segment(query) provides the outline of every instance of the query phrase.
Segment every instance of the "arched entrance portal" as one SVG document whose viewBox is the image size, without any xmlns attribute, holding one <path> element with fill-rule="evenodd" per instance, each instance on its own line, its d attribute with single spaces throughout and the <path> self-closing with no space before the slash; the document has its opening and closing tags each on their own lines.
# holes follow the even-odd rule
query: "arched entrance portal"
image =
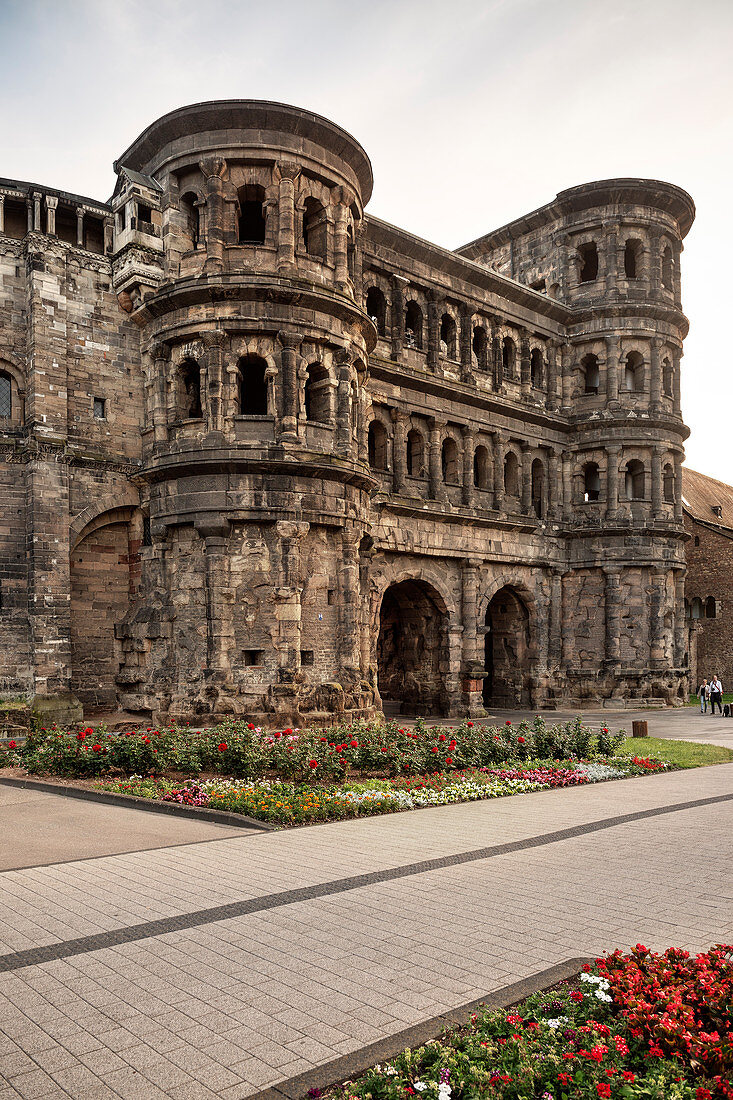
<svg viewBox="0 0 733 1100">
<path fill-rule="evenodd" d="M 419 580 L 407 580 L 391 585 L 384 594 L 381 606 L 377 652 L 379 693 L 389 708 L 403 714 L 448 714 L 448 694 L 444 685 L 449 662 L 447 622 L 447 611 L 440 595 L 428 584 Z"/>
<path fill-rule="evenodd" d="M 529 614 L 526 606 L 513 588 L 505 586 L 494 595 L 487 608 L 485 622 L 485 664 L 486 674 L 483 687 L 483 701 L 486 706 L 505 707 L 526 706 L 530 704 L 526 673 L 530 667 L 530 647 Z"/>
</svg>

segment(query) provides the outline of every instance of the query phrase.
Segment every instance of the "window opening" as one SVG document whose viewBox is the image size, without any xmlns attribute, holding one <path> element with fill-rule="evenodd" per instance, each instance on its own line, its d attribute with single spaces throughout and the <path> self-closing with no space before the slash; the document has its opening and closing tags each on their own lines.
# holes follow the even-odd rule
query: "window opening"
<svg viewBox="0 0 733 1100">
<path fill-rule="evenodd" d="M 200 379 L 200 366 L 194 359 L 185 359 L 179 370 L 179 412 L 183 419 L 202 419 L 202 414 Z"/>
<path fill-rule="evenodd" d="M 268 414 L 266 362 L 263 358 L 255 354 L 250 354 L 241 358 L 238 365 L 239 383 L 239 409 L 240 415 L 251 416 L 264 416 Z"/>
<path fill-rule="evenodd" d="M 388 439 L 386 430 L 380 421 L 375 420 L 370 423 L 368 431 L 368 463 L 371 468 L 382 471 L 386 471 L 388 467 L 387 459 Z"/>
<path fill-rule="evenodd" d="M 625 482 L 626 498 L 629 500 L 643 500 L 645 496 L 645 474 L 643 464 L 638 460 L 631 460 L 626 467 Z"/>
<path fill-rule="evenodd" d="M 381 290 L 377 287 L 370 287 L 367 293 L 366 304 L 366 310 L 368 315 L 375 325 L 380 336 L 386 335 L 386 302 L 385 297 Z"/>
<path fill-rule="evenodd" d="M 10 418 L 12 414 L 12 381 L 9 375 L 4 372 L 0 372 L 0 418 Z"/>
<path fill-rule="evenodd" d="M 308 197 L 305 201 L 303 217 L 303 238 L 305 250 L 308 254 L 322 260 L 327 260 L 327 222 L 325 209 L 320 201 L 312 197 Z"/>
<path fill-rule="evenodd" d="M 714 597 L 708 597 L 705 603 L 705 618 L 716 618 L 716 601 Z"/>
<path fill-rule="evenodd" d="M 535 459 L 532 464 L 531 471 L 531 496 L 533 509 L 537 517 L 541 519 L 543 515 L 544 477 L 544 466 L 540 459 Z"/>
<path fill-rule="evenodd" d="M 238 225 L 238 239 L 240 244 L 261 244 L 265 242 L 266 224 L 264 205 L 265 194 L 263 188 L 258 185 L 247 185 L 239 190 L 238 195 L 240 210 Z"/>
<path fill-rule="evenodd" d="M 530 367 L 530 371 L 531 385 L 537 388 L 542 386 L 543 378 L 543 357 L 542 352 L 538 347 L 531 350 Z"/>
<path fill-rule="evenodd" d="M 458 452 L 456 444 L 452 438 L 448 437 L 443 442 L 441 450 L 441 465 L 443 481 L 447 484 L 458 484 Z"/>
<path fill-rule="evenodd" d="M 423 476 L 423 467 L 424 463 L 423 454 L 423 437 L 417 430 L 412 429 L 408 432 L 407 441 L 407 472 L 409 476 L 419 477 Z"/>
<path fill-rule="evenodd" d="M 518 497 L 519 493 L 519 473 L 518 460 L 513 452 L 509 452 L 505 458 L 504 469 L 504 489 L 506 494 L 513 497 Z"/>
<path fill-rule="evenodd" d="M 588 354 L 581 360 L 581 365 L 584 377 L 584 393 L 594 395 L 599 394 L 600 382 L 598 359 L 595 354 Z"/>
<path fill-rule="evenodd" d="M 254 649 L 243 650 L 243 662 L 246 667 L 252 667 L 262 665 L 263 652 L 262 650 Z"/>
<path fill-rule="evenodd" d="M 591 242 L 580 246 L 578 250 L 579 258 L 579 274 L 580 282 L 586 282 L 593 281 L 597 278 L 599 266 L 597 246 L 595 242 Z"/>
<path fill-rule="evenodd" d="M 599 501 L 601 485 L 599 468 L 596 462 L 589 462 L 583 467 L 584 487 L 584 503 Z"/>
<path fill-rule="evenodd" d="M 413 300 L 407 303 L 405 319 L 405 342 L 407 347 L 422 350 L 423 344 L 423 316 L 422 311 L 418 303 Z"/>
<path fill-rule="evenodd" d="M 627 279 L 636 279 L 639 273 L 641 250 L 641 242 L 635 239 L 631 239 L 626 241 L 624 253 L 624 271 Z"/>
<path fill-rule="evenodd" d="M 473 471 L 474 481 L 474 486 L 485 491 L 488 487 L 489 456 L 487 448 L 483 445 L 478 445 L 474 453 Z"/>
<path fill-rule="evenodd" d="M 93 399 L 93 416 L 97 419 L 106 419 L 106 399 L 95 397 Z"/>
</svg>

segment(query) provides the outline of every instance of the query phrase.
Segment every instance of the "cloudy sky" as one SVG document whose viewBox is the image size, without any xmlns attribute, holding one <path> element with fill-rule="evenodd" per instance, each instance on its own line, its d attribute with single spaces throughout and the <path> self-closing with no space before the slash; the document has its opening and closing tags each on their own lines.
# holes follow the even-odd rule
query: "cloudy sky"
<svg viewBox="0 0 733 1100">
<path fill-rule="evenodd" d="M 688 465 L 733 483 L 733 354 L 723 323 L 730 314 L 727 283 L 733 250 L 731 203 L 733 171 L 733 0 L 368 0 L 357 5 L 344 0 L 196 0 L 0 0 L 0 176 L 28 180 L 104 199 L 113 188 L 112 161 L 148 123 L 165 112 L 191 102 L 227 97 L 281 100 L 322 113 L 351 131 L 371 155 L 376 180 L 370 212 L 442 245 L 453 248 L 552 199 L 559 189 L 616 175 L 666 179 L 690 191 L 698 215 L 683 252 L 683 297 L 691 328 L 683 361 L 683 414 L 693 433 L 687 443 Z"/>
</svg>

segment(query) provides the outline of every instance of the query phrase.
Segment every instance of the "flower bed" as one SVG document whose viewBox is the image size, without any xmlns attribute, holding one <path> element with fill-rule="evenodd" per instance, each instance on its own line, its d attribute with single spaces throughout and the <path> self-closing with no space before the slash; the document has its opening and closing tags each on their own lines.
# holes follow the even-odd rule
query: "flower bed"
<svg viewBox="0 0 733 1100">
<path fill-rule="evenodd" d="M 135 775 L 124 779 L 107 779 L 94 784 L 98 789 L 184 805 L 223 810 L 286 826 L 338 820 L 490 798 L 597 782 L 644 772 L 631 762 L 618 763 L 613 765 L 596 762 L 590 764 L 578 763 L 562 766 L 547 762 L 528 767 L 487 768 L 381 780 L 347 781 L 338 785 L 286 782 L 274 780 L 244 780 L 217 778 L 179 782 L 169 779 Z"/>
<path fill-rule="evenodd" d="M 624 738 L 623 732 L 611 734 L 606 728 L 595 734 L 578 719 L 550 727 L 539 716 L 531 723 L 495 727 L 467 721 L 447 729 L 418 720 L 413 728 L 390 723 L 363 722 L 323 729 L 269 731 L 244 721 L 228 720 L 208 730 L 192 731 L 174 726 L 111 735 L 103 728 L 74 731 L 50 730 L 32 734 L 24 747 L 0 751 L 0 765 L 23 764 L 30 773 L 85 778 L 113 773 L 155 775 L 172 772 L 197 776 L 206 771 L 249 780 L 275 776 L 281 780 L 338 781 L 350 773 L 395 776 L 491 767 L 508 761 L 524 763 L 530 760 L 562 761 L 610 756 Z"/>
<path fill-rule="evenodd" d="M 330 1090 L 329 1096 L 343 1100 L 402 1100 L 413 1095 L 428 1100 L 466 1100 L 484 1096 L 504 1100 L 597 1100 L 603 1098 L 662 1100 L 731 1100 L 733 1096 L 733 946 L 719 946 L 695 957 L 675 948 L 659 955 L 639 944 L 629 955 L 617 951 L 586 968 L 577 982 L 564 983 L 560 989 L 530 997 L 515 1009 L 496 1011 L 483 1010 L 471 1017 L 470 1025 L 412 1051 L 406 1049 L 392 1063 L 375 1067 L 358 1080 Z"/>
</svg>

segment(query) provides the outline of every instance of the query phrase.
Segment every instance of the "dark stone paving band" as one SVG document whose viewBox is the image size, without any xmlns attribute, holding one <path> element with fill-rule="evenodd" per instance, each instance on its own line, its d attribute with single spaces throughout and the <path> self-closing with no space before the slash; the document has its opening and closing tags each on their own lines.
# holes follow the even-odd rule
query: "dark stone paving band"
<svg viewBox="0 0 733 1100">
<path fill-rule="evenodd" d="M 28 966 L 75 956 L 98 950 L 257 913 L 296 903 L 330 896 L 379 883 L 401 879 L 432 871 L 488 859 L 571 839 L 635 821 L 721 803 L 733 800 L 733 793 L 729 793 L 611 817 L 533 837 L 336 880 L 235 902 L 125 927 L 111 931 L 33 948 L 0 956 L 0 972 L 12 971 Z"/>
<path fill-rule="evenodd" d="M 534 974 L 523 980 L 501 988 L 483 997 L 420 1023 L 267 1089 L 248 1096 L 248 1100 L 304 1100 L 312 1089 L 324 1090 L 360 1075 L 377 1063 L 390 1060 L 407 1048 L 414 1049 L 438 1037 L 447 1029 L 462 1027 L 469 1022 L 471 1014 L 483 1006 L 493 1010 L 509 1007 L 542 990 L 551 988 L 563 980 L 575 977 L 586 963 L 593 963 L 594 959 L 581 957 L 571 959 Z"/>
</svg>

